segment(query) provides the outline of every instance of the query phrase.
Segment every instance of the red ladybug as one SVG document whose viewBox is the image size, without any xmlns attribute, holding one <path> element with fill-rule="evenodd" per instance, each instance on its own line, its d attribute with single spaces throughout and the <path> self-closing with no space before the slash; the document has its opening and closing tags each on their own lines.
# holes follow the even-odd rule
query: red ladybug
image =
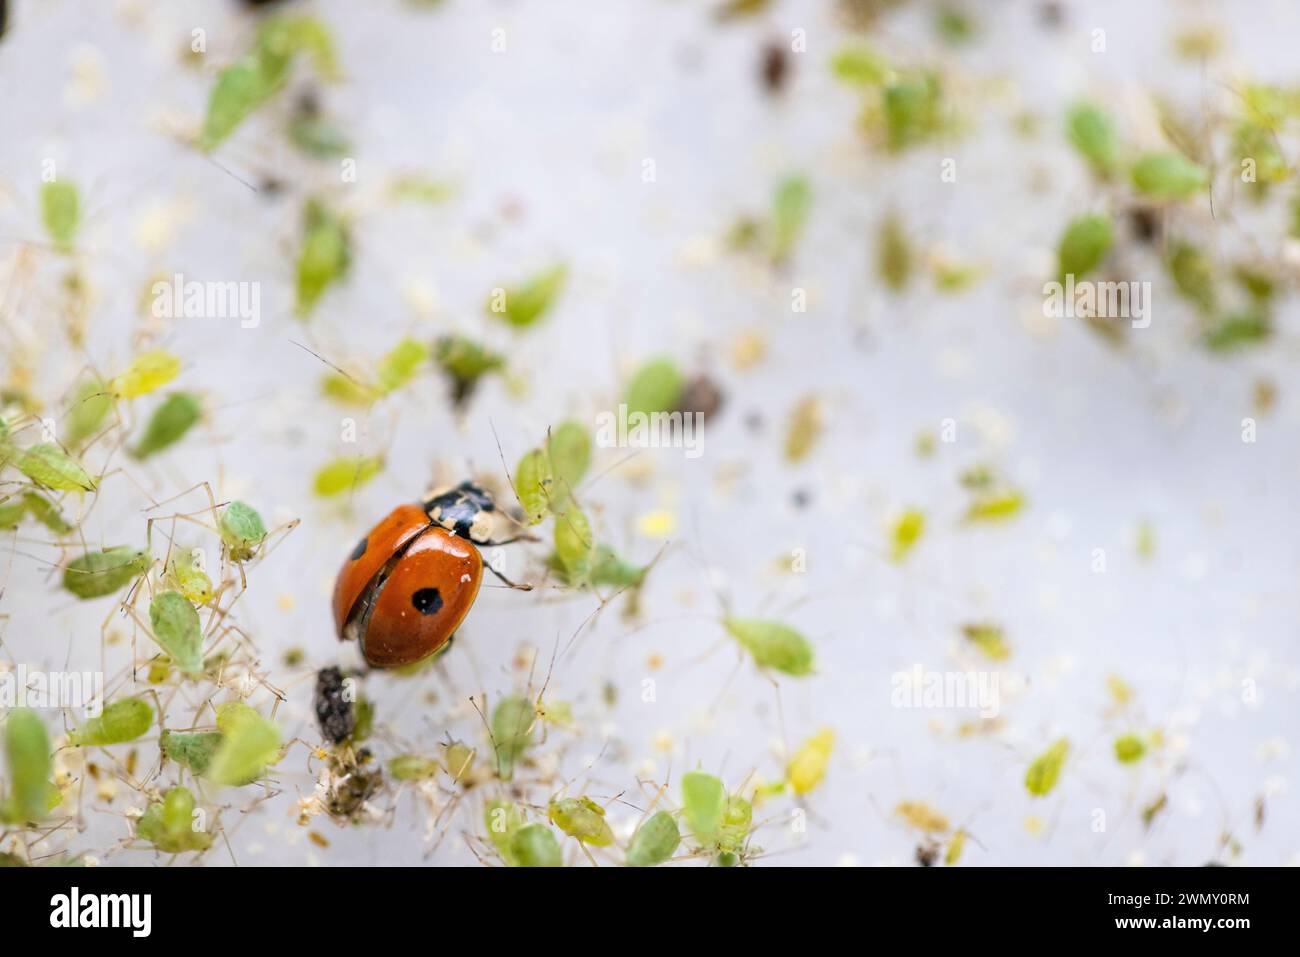
<svg viewBox="0 0 1300 957">
<path fill-rule="evenodd" d="M 457 487 L 416 504 L 400 505 L 358 543 L 337 577 L 332 606 L 340 640 L 359 640 L 364 659 L 375 668 L 407 666 L 428 657 L 448 642 L 471 608 L 480 588 L 484 565 L 477 546 L 509 543 L 489 540 L 495 503 L 485 490 L 468 481 Z M 517 586 L 492 569 L 508 585 L 525 589 L 532 586 Z"/>
</svg>

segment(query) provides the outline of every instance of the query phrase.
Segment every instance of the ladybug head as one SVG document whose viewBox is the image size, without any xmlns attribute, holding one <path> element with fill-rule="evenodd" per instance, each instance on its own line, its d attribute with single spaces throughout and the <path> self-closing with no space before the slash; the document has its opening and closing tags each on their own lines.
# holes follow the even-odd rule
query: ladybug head
<svg viewBox="0 0 1300 957">
<path fill-rule="evenodd" d="M 485 543 L 491 540 L 492 525 L 491 513 L 495 512 L 496 506 L 491 496 L 482 488 L 473 482 L 465 481 L 450 490 L 432 494 L 421 502 L 431 521 L 476 543 Z"/>
</svg>

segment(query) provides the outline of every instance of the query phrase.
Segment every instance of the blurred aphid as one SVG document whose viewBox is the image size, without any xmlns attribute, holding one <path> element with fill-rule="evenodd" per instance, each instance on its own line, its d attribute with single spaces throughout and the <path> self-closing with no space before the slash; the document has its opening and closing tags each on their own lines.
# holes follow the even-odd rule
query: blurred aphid
<svg viewBox="0 0 1300 957">
<path fill-rule="evenodd" d="M 162 802 L 150 804 L 137 823 L 136 830 L 137 835 L 165 853 L 177 853 L 206 850 L 213 842 L 214 836 L 195 826 L 195 801 L 192 793 L 186 787 L 174 787 L 166 793 Z"/>
<path fill-rule="evenodd" d="M 588 583 L 595 544 L 589 521 L 581 510 L 575 507 L 571 507 L 555 517 L 554 544 L 556 556 L 565 571 L 566 579 L 572 586 L 579 587 Z"/>
<path fill-rule="evenodd" d="M 221 731 L 189 732 L 163 731 L 160 740 L 160 749 L 164 757 L 188 768 L 196 775 L 201 776 L 206 774 L 214 756 L 223 739 Z"/>
<path fill-rule="evenodd" d="M 703 847 L 711 847 L 717 842 L 723 823 L 727 802 L 726 790 L 720 779 L 704 772 L 693 771 L 684 774 L 681 783 L 681 793 L 684 818 L 696 842 Z"/>
<path fill-rule="evenodd" d="M 562 867 L 562 859 L 559 844 L 551 830 L 544 825 L 535 823 L 522 826 L 513 836 L 510 846 L 511 857 L 517 867 Z"/>
<path fill-rule="evenodd" d="M 131 450 L 131 455 L 138 459 L 144 459 L 176 443 L 199 421 L 202 413 L 201 399 L 193 393 L 179 392 L 170 395 L 154 412 L 139 443 Z"/>
<path fill-rule="evenodd" d="M 1138 524 L 1135 539 L 1135 549 L 1139 558 L 1149 560 L 1153 557 L 1156 549 L 1154 528 L 1148 520 L 1143 520 Z"/>
<path fill-rule="evenodd" d="M 894 292 L 902 291 L 909 284 L 914 268 L 914 256 L 911 245 L 900 219 L 895 213 L 890 213 L 882 220 L 877 233 L 876 247 L 877 257 L 877 273 L 886 286 Z"/>
<path fill-rule="evenodd" d="M 1054 742 L 1050 747 L 1031 762 L 1025 774 L 1024 783 L 1026 789 L 1032 796 L 1041 797 L 1050 793 L 1056 785 L 1069 750 L 1068 739 L 1062 738 Z"/>
<path fill-rule="evenodd" d="M 1174 39 L 1173 46 L 1177 55 L 1185 59 L 1201 61 L 1212 58 L 1222 51 L 1225 45 L 1223 32 L 1216 26 L 1209 24 L 1195 24 L 1179 30 Z"/>
<path fill-rule="evenodd" d="M 794 464 L 804 460 L 810 453 L 821 437 L 824 428 L 822 403 L 817 395 L 807 395 L 796 402 L 791 411 L 787 423 L 784 445 L 784 456 L 787 462 Z"/>
<path fill-rule="evenodd" d="M 181 361 L 177 356 L 164 350 L 158 349 L 143 352 L 136 356 L 124 372 L 110 380 L 108 387 L 111 394 L 119 398 L 134 398 L 153 392 L 175 379 L 181 370 Z"/>
<path fill-rule="evenodd" d="M 514 476 L 515 490 L 525 513 L 525 519 L 530 526 L 538 524 L 550 514 L 550 505 L 554 479 L 552 472 L 550 458 L 544 449 L 536 448 L 525 454 L 517 465 Z"/>
<path fill-rule="evenodd" d="M 1182 200 L 1201 191 L 1209 184 L 1209 174 L 1205 168 L 1180 153 L 1172 152 L 1146 153 L 1132 166 L 1131 175 L 1134 186 L 1143 194 L 1162 200 Z"/>
<path fill-rule="evenodd" d="M 659 810 L 639 825 L 628 844 L 625 861 L 628 866 L 639 867 L 657 866 L 669 860 L 680 844 L 681 838 L 677 822 L 674 816 L 668 811 Z"/>
<path fill-rule="evenodd" d="M 63 421 L 63 443 L 70 448 L 76 448 L 100 430 L 102 425 L 112 408 L 112 397 L 106 384 L 94 379 L 83 381 L 78 389 Z"/>
<path fill-rule="evenodd" d="M 463 741 L 451 741 L 450 744 L 443 745 L 443 764 L 447 769 L 447 774 L 451 774 L 451 780 L 457 781 L 467 778 L 474 765 L 474 749 Z"/>
<path fill-rule="evenodd" d="M 777 184 L 773 200 L 772 215 L 771 255 L 775 262 L 782 262 L 788 257 L 804 228 L 812 203 L 812 190 L 807 178 L 800 174 L 790 174 Z"/>
<path fill-rule="evenodd" d="M 419 754 L 405 753 L 394 756 L 389 763 L 389 774 L 394 780 L 403 781 L 416 781 L 427 780 L 433 777 L 441 767 L 436 760 Z"/>
<path fill-rule="evenodd" d="M 938 843 L 933 841 L 928 841 L 917 845 L 915 852 L 915 858 L 918 865 L 922 867 L 931 867 L 936 863 L 940 851 L 940 847 Z"/>
<path fill-rule="evenodd" d="M 317 72 L 325 79 L 335 79 L 339 74 L 331 35 L 321 20 L 307 16 L 277 16 L 264 21 L 259 30 L 253 51 L 220 71 L 210 97 L 198 146 L 208 152 L 223 141 L 255 110 L 271 99 L 286 83 L 293 60 L 300 53 L 310 56 Z"/>
<path fill-rule="evenodd" d="M 151 602 L 149 612 L 150 622 L 156 641 L 174 663 L 188 676 L 193 677 L 201 673 L 203 664 L 201 623 L 196 609 L 183 595 L 175 591 L 163 591 L 156 595 Z"/>
<path fill-rule="evenodd" d="M 1204 333 L 1202 340 L 1206 347 L 1213 351 L 1228 352 L 1257 344 L 1271 337 L 1273 329 L 1270 319 L 1265 315 L 1251 311 L 1230 313 L 1220 318 Z"/>
<path fill-rule="evenodd" d="M 901 801 L 894 807 L 894 814 L 899 817 L 910 827 L 928 833 L 942 833 L 948 831 L 950 825 L 947 817 L 926 803 L 917 801 Z"/>
<path fill-rule="evenodd" d="M 995 522 L 1008 520 L 1019 514 L 1025 504 L 1023 494 L 1016 489 L 1000 488 L 986 493 L 981 493 L 970 503 L 964 516 L 965 522 Z"/>
<path fill-rule="evenodd" d="M 355 729 L 356 719 L 353 706 L 354 702 L 349 693 L 349 689 L 340 669 L 336 667 L 328 667 L 318 671 L 314 699 L 314 708 L 320 730 L 325 739 L 335 744 L 341 743 L 349 738 Z"/>
<path fill-rule="evenodd" d="M 381 359 L 376 379 L 376 387 L 381 394 L 388 395 L 407 384 L 430 358 L 430 347 L 425 343 L 417 339 L 409 338 L 401 341 Z"/>
<path fill-rule="evenodd" d="M 515 803 L 499 798 L 495 798 L 487 802 L 484 809 L 484 825 L 489 840 L 501 856 L 504 862 L 510 866 L 519 866 L 513 852 L 513 840 L 524 824 L 522 813 Z"/>
<path fill-rule="evenodd" d="M 1135 695 L 1134 689 L 1117 674 L 1109 674 L 1106 679 L 1107 690 L 1113 702 L 1119 707 L 1123 707 L 1132 701 Z"/>
<path fill-rule="evenodd" d="M 639 412 L 648 415 L 658 412 L 666 412 L 678 407 L 684 391 L 685 381 L 678 367 L 671 359 L 657 358 L 646 363 L 637 371 L 628 385 L 624 399 L 629 414 Z"/>
<path fill-rule="evenodd" d="M 67 522 L 55 504 L 37 492 L 29 491 L 0 502 L 0 529 L 7 530 L 16 528 L 24 518 L 30 516 L 57 535 L 66 535 L 75 530 L 75 526 Z"/>
<path fill-rule="evenodd" d="M 814 669 L 814 651 L 810 642 L 799 632 L 787 625 L 774 621 L 729 617 L 723 620 L 725 628 L 752 656 L 757 665 L 763 668 L 769 668 L 796 677 L 810 675 Z"/>
<path fill-rule="evenodd" d="M 778 94 L 784 91 L 790 71 L 790 59 L 783 41 L 777 40 L 765 44 L 762 50 L 759 75 L 764 89 L 770 94 Z"/>
<path fill-rule="evenodd" d="M 95 480 L 73 459 L 53 443 L 40 443 L 25 450 L 15 463 L 16 467 L 33 482 L 47 489 L 62 491 L 92 491 L 96 486 Z"/>
<path fill-rule="evenodd" d="M 1160 209 L 1145 206 L 1133 206 L 1127 212 L 1130 231 L 1134 238 L 1140 242 L 1150 244 L 1154 243 L 1160 239 L 1163 226 L 1163 218 Z"/>
<path fill-rule="evenodd" d="M 318 97 L 314 93 L 308 92 L 300 96 L 295 104 L 294 113 L 288 129 L 290 140 L 295 146 L 307 155 L 318 158 L 329 158 L 348 154 L 351 145 L 346 136 L 331 119 L 321 114 Z"/>
<path fill-rule="evenodd" d="M 100 551 L 90 551 L 70 562 L 65 568 L 62 580 L 63 588 L 81 599 L 92 599 L 115 593 L 149 568 L 150 558 L 144 551 L 130 546 L 120 546 Z"/>
<path fill-rule="evenodd" d="M 404 175 L 393 180 L 388 189 L 388 197 L 394 201 L 402 201 L 417 202 L 432 205 L 442 203 L 455 194 L 455 189 L 448 184 L 417 175 Z"/>
<path fill-rule="evenodd" d="M 900 562 L 907 557 L 923 535 L 925 526 L 925 516 L 919 509 L 909 508 L 904 511 L 893 524 L 890 535 L 890 554 L 893 561 Z"/>
<path fill-rule="evenodd" d="M 229 503 L 222 512 L 219 522 L 219 530 L 223 543 L 227 546 L 232 561 L 241 562 L 251 559 L 268 534 L 260 514 L 243 501 L 235 500 Z"/>
<path fill-rule="evenodd" d="M 43 183 L 41 194 L 41 207 L 43 223 L 55 247 L 61 252 L 69 252 L 73 247 L 80 222 L 80 212 L 79 195 L 75 185 L 64 180 Z"/>
<path fill-rule="evenodd" d="M 771 4 L 771 0 L 723 0 L 714 7 L 714 18 L 721 22 L 739 18 L 757 15 L 767 10 Z"/>
<path fill-rule="evenodd" d="M 786 779 L 795 795 L 803 795 L 809 793 L 818 787 L 824 779 L 835 742 L 835 732 L 829 728 L 823 728 L 801 745 L 789 762 L 786 769 Z"/>
<path fill-rule="evenodd" d="M 502 780 L 511 780 L 516 763 L 533 742 L 535 726 L 535 711 L 531 702 L 522 696 L 515 695 L 503 698 L 494 708 L 491 721 L 491 729 L 496 748 L 498 777 Z"/>
<path fill-rule="evenodd" d="M 1196 306 L 1204 314 L 1211 314 L 1217 309 L 1218 298 L 1214 265 L 1207 254 L 1199 247 L 1187 241 L 1180 240 L 1171 243 L 1166 260 L 1168 271 L 1177 291 Z"/>
<path fill-rule="evenodd" d="M 352 743 L 359 743 L 368 739 L 373 731 L 375 715 L 375 705 L 371 699 L 360 695 L 355 703 L 355 722 L 351 737 Z"/>
<path fill-rule="evenodd" d="M 967 835 L 964 829 L 957 829 L 950 839 L 944 859 L 945 866 L 955 866 L 959 861 L 963 852 Z"/>
<path fill-rule="evenodd" d="M 153 721 L 154 709 L 150 703 L 142 698 L 137 697 L 118 700 L 105 706 L 98 716 L 88 718 L 69 734 L 69 743 L 77 747 L 113 745 L 133 741 L 148 731 Z"/>
<path fill-rule="evenodd" d="M 238 786 L 254 782 L 263 775 L 267 766 L 278 760 L 281 754 L 281 737 L 279 729 L 275 723 L 263 717 L 250 707 L 238 702 L 225 702 L 217 707 L 217 724 L 224 737 L 212 758 L 207 777 L 218 784 Z"/>
<path fill-rule="evenodd" d="M 1254 382 L 1252 392 L 1252 403 L 1255 411 L 1261 415 L 1266 415 L 1272 412 L 1276 405 L 1278 397 L 1278 388 L 1275 382 L 1269 378 L 1260 378 Z"/>
<path fill-rule="evenodd" d="M 608 545 L 596 545 L 591 557 L 590 583 L 598 586 L 603 585 L 617 587 L 636 587 L 643 583 L 648 567 L 631 564 L 619 557 Z"/>
<path fill-rule="evenodd" d="M 885 124 L 886 142 L 890 150 L 899 151 L 925 141 L 943 129 L 946 124 L 942 109 L 940 81 L 937 75 L 928 72 L 920 76 L 891 83 L 884 88 L 882 104 Z"/>
<path fill-rule="evenodd" d="M 1146 744 L 1140 737 L 1134 734 L 1126 734 L 1115 739 L 1113 746 L 1116 759 L 1119 763 L 1129 764 L 1139 762 L 1146 752 Z"/>
<path fill-rule="evenodd" d="M 982 271 L 979 267 L 954 260 L 941 254 L 929 257 L 930 270 L 936 287 L 939 291 L 946 293 L 958 293 L 968 288 L 981 278 Z"/>
<path fill-rule="evenodd" d="M 862 45 L 843 46 L 833 57 L 830 64 L 832 74 L 843 82 L 862 87 L 872 87 L 881 86 L 892 78 L 893 72 L 886 61 L 874 51 Z"/>
<path fill-rule="evenodd" d="M 350 238 L 346 225 L 319 200 L 311 199 L 305 205 L 303 217 L 303 236 L 296 267 L 296 287 L 295 312 L 301 318 L 306 318 L 329 287 L 346 276 L 351 264 Z"/>
<path fill-rule="evenodd" d="M 495 289 L 489 297 L 486 306 L 489 315 L 498 315 L 514 328 L 521 329 L 530 327 L 548 312 L 563 289 L 567 276 L 567 267 L 561 262 L 527 279 L 517 287 Z"/>
<path fill-rule="evenodd" d="M 567 420 L 551 430 L 547 446 L 554 483 L 551 488 L 551 508 L 557 512 L 563 511 L 567 506 L 570 497 L 577 488 L 590 466 L 592 455 L 592 439 L 589 429 L 577 421 Z"/>
<path fill-rule="evenodd" d="M 1119 168 L 1121 147 L 1118 136 L 1108 115 L 1093 103 L 1082 102 L 1071 107 L 1067 115 L 1068 138 L 1089 164 L 1096 175 L 1104 179 L 1109 177 Z"/>
<path fill-rule="evenodd" d="M 382 456 L 362 456 L 337 459 L 321 467 L 314 476 L 313 489 L 318 496 L 329 497 L 349 492 L 366 484 L 382 472 L 386 463 Z"/>
<path fill-rule="evenodd" d="M 953 3 L 943 3 L 937 9 L 935 15 L 935 29 L 940 38 L 951 46 L 961 46 L 973 40 L 977 33 L 977 25 L 969 13 Z"/>
<path fill-rule="evenodd" d="M 505 358 L 499 354 L 466 337 L 458 335 L 448 335 L 438 339 L 434 346 L 434 361 L 451 381 L 453 404 L 459 407 L 469 400 L 482 377 L 505 368 Z"/>
<path fill-rule="evenodd" d="M 614 843 L 614 836 L 605 817 L 605 809 L 584 795 L 579 798 L 564 798 L 551 801 L 548 808 L 548 818 L 566 834 L 589 846 L 600 847 L 608 846 Z"/>
<path fill-rule="evenodd" d="M 50 782 L 52 767 L 49 739 L 45 724 L 37 712 L 27 708 L 17 708 L 9 711 L 5 727 L 5 750 L 8 773 L 6 782 L 7 790 L 0 795 L 0 818 L 9 823 L 20 825 L 41 821 L 52 806 L 51 801 L 60 795 Z"/>
<path fill-rule="evenodd" d="M 687 414 L 698 413 L 706 423 L 717 414 L 724 402 L 723 394 L 714 380 L 705 374 L 701 374 L 692 379 L 686 386 L 678 400 L 677 410 Z"/>
<path fill-rule="evenodd" d="M 980 623 L 965 623 L 961 628 L 964 637 L 969 641 L 986 657 L 995 661 L 1002 661 L 1010 657 L 1011 652 L 1002 627 L 994 623 L 984 622 Z"/>
<path fill-rule="evenodd" d="M 1155 818 L 1159 813 L 1165 809 L 1168 803 L 1168 799 L 1166 793 L 1162 793 L 1152 801 L 1142 808 L 1141 815 L 1144 826 L 1149 829 Z"/>
<path fill-rule="evenodd" d="M 1102 263 L 1113 242 L 1113 232 L 1110 217 L 1102 215 L 1086 215 L 1075 219 L 1068 224 L 1058 244 L 1057 257 L 1058 266 L 1057 280 L 1063 283 L 1070 274 L 1078 281 Z"/>
</svg>

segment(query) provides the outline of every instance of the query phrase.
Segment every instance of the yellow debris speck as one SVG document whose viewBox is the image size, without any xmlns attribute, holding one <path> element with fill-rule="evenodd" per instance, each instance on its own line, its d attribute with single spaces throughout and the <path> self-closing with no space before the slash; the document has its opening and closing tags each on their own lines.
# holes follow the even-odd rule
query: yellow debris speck
<svg viewBox="0 0 1300 957">
<path fill-rule="evenodd" d="M 671 536 L 676 528 L 676 519 L 674 514 L 667 510 L 655 510 L 641 515 L 637 521 L 637 530 L 640 535 L 647 538 L 663 538 Z"/>
</svg>

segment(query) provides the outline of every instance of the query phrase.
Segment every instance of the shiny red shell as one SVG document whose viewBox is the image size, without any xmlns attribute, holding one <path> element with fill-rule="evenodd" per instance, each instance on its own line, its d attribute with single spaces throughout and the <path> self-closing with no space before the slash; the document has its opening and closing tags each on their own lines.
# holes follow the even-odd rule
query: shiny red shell
<svg viewBox="0 0 1300 957">
<path fill-rule="evenodd" d="M 483 574 L 482 558 L 472 542 L 432 523 L 420 505 L 400 505 L 359 542 L 337 577 L 333 599 L 333 611 L 339 639 L 358 638 L 363 656 L 371 666 L 381 668 L 409 665 L 428 657 L 446 643 L 464 619 L 477 597 Z"/>
</svg>

